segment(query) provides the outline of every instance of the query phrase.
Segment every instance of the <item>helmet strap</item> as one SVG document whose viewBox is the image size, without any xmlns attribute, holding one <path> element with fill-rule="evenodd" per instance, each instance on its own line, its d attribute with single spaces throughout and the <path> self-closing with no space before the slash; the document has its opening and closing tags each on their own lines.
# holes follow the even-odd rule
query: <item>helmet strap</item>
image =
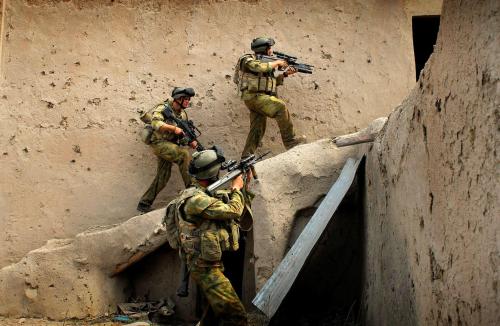
<svg viewBox="0 0 500 326">
<path fill-rule="evenodd" d="M 181 98 L 175 99 L 172 101 L 177 104 L 179 108 L 179 109 L 176 108 L 178 112 L 180 109 L 184 109 L 187 108 L 183 106 L 183 101 L 184 97 L 179 97 Z"/>
<path fill-rule="evenodd" d="M 187 99 L 185 98 L 190 99 L 190 97 L 180 97 L 181 103 L 180 101 L 180 106 L 185 109 L 189 106 L 183 106 L 184 100 Z"/>
</svg>

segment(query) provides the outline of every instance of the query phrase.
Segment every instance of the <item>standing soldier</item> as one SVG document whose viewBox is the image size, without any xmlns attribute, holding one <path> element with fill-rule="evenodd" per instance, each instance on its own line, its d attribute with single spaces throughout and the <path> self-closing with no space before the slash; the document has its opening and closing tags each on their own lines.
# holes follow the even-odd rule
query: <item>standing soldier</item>
<svg viewBox="0 0 500 326">
<path fill-rule="evenodd" d="M 189 106 L 190 100 L 195 94 L 193 88 L 183 88 L 175 87 L 172 92 L 172 99 L 159 104 L 152 110 L 151 117 L 151 125 L 154 131 L 151 137 L 150 144 L 154 153 L 158 158 L 158 164 L 156 176 L 149 188 L 140 199 L 137 210 L 145 213 L 151 211 L 151 206 L 157 195 L 166 185 L 171 175 L 172 162 L 178 165 L 183 180 L 186 187 L 190 186 L 191 178 L 188 172 L 188 168 L 190 161 L 190 153 L 186 148 L 182 148 L 180 142 L 184 137 L 184 132 L 171 117 L 170 112 L 175 118 L 187 121 L 188 119 L 185 109 Z M 196 148 L 198 142 L 192 141 L 189 146 Z"/>
<path fill-rule="evenodd" d="M 255 54 L 245 54 L 240 58 L 236 67 L 236 73 L 239 77 L 235 81 L 238 85 L 242 100 L 250 111 L 250 129 L 242 155 L 242 158 L 254 153 L 256 149 L 260 144 L 265 132 L 267 116 L 277 121 L 283 144 L 287 150 L 305 141 L 305 137 L 299 138 L 296 137 L 290 115 L 285 105 L 284 101 L 276 97 L 277 93 L 277 86 L 282 85 L 285 78 L 297 72 L 295 68 L 288 65 L 286 61 L 280 59 L 269 62 L 263 62 L 258 59 L 258 55 L 273 56 L 273 51 L 271 47 L 275 44 L 273 38 L 257 37 L 251 43 L 251 48 Z M 285 71 L 275 78 L 275 72 L 276 68 L 280 68 Z"/>
<path fill-rule="evenodd" d="M 206 298 L 211 309 L 206 310 L 200 325 L 227 325 L 240 326 L 247 325 L 247 318 L 245 309 L 229 280 L 223 273 L 222 252 L 238 250 L 239 232 L 237 222 L 243 214 L 245 207 L 245 197 L 242 192 L 244 185 L 242 174 L 232 180 L 231 190 L 225 201 L 212 196 L 205 191 L 207 187 L 218 180 L 221 163 L 225 160 L 221 153 L 217 150 L 210 149 L 194 153 L 189 169 L 195 179 L 191 187 L 183 191 L 176 200 L 178 237 L 180 242 L 181 256 L 185 262 L 192 278 L 197 284 Z"/>
</svg>

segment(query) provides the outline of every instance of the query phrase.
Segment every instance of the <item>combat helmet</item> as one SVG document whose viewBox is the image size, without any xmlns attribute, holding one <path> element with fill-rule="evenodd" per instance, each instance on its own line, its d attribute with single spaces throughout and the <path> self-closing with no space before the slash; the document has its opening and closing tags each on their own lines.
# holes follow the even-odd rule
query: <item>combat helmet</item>
<svg viewBox="0 0 500 326">
<path fill-rule="evenodd" d="M 266 37 L 258 37 L 254 39 L 253 39 L 251 43 L 251 49 L 256 53 L 265 53 L 269 47 L 273 46 L 275 43 L 274 39 Z"/>
<path fill-rule="evenodd" d="M 199 180 L 216 178 L 221 168 L 222 163 L 225 161 L 225 157 L 224 157 L 221 149 L 216 146 L 214 146 L 210 149 L 194 153 L 191 161 L 189 167 L 189 173 L 197 179 Z"/>
<path fill-rule="evenodd" d="M 187 87 L 189 88 L 179 87 L 175 87 L 172 91 L 171 95 L 173 99 L 177 99 L 183 97 L 191 97 L 195 96 L 195 92 L 193 88 Z"/>
</svg>

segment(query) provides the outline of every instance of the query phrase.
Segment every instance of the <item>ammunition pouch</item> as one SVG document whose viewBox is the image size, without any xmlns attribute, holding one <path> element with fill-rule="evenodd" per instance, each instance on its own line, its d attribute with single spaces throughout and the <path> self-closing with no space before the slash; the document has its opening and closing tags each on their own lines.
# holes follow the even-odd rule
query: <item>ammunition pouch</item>
<svg viewBox="0 0 500 326">
<path fill-rule="evenodd" d="M 233 221 L 230 224 L 230 229 L 229 240 L 230 248 L 228 248 L 228 251 L 237 251 L 239 248 L 240 228 L 238 224 Z"/>
<path fill-rule="evenodd" d="M 222 258 L 222 250 L 219 239 L 219 235 L 217 230 L 207 230 L 201 234 L 201 249 L 200 258 L 206 261 L 213 262 L 220 261 Z"/>
<path fill-rule="evenodd" d="M 185 254 L 190 255 L 194 255 L 200 252 L 200 248 L 204 247 L 200 243 L 200 231 L 196 229 L 196 225 L 183 220 L 179 219 L 179 237 L 182 250 Z"/>
<path fill-rule="evenodd" d="M 223 226 L 212 223 L 210 229 L 203 231 L 200 240 L 200 258 L 206 261 L 214 262 L 222 260 L 222 252 L 227 251 L 235 251 L 239 249 L 239 226 L 236 222 L 232 221 L 222 224 L 227 224 Z"/>
<path fill-rule="evenodd" d="M 275 95 L 277 90 L 277 79 L 273 76 L 266 76 L 262 74 L 255 75 L 255 74 L 244 72 L 241 79 L 240 87 L 240 91 L 247 91 L 251 93 L 264 93 L 270 95 Z"/>
</svg>

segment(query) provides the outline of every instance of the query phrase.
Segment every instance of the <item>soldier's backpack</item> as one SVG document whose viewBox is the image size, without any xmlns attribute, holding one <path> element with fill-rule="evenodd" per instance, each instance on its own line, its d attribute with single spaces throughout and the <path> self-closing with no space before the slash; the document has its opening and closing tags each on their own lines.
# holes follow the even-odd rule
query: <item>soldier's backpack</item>
<svg viewBox="0 0 500 326">
<path fill-rule="evenodd" d="M 180 209 L 187 199 L 193 196 L 197 192 L 196 188 L 189 188 L 182 192 L 181 196 L 174 199 L 167 204 L 165 215 L 161 223 L 166 227 L 166 235 L 170 246 L 174 249 L 180 249 L 179 228 L 179 220 L 183 218 L 179 216 Z"/>
<path fill-rule="evenodd" d="M 151 126 L 153 110 L 157 107 L 155 106 L 149 110 L 145 111 L 141 110 L 138 112 L 140 116 L 139 117 L 142 122 L 144 122 L 145 126 L 142 129 L 140 133 L 141 139 L 144 143 L 148 145 L 151 144 L 151 140 L 153 133 L 154 130 L 152 126 Z"/>
<path fill-rule="evenodd" d="M 245 54 L 239 58 L 236 65 L 235 65 L 233 78 L 233 82 L 237 85 L 238 85 L 238 92 L 240 89 L 240 83 L 242 78 L 243 72 L 242 67 L 243 61 L 249 59 L 253 57 L 253 55 L 251 54 Z"/>
</svg>

